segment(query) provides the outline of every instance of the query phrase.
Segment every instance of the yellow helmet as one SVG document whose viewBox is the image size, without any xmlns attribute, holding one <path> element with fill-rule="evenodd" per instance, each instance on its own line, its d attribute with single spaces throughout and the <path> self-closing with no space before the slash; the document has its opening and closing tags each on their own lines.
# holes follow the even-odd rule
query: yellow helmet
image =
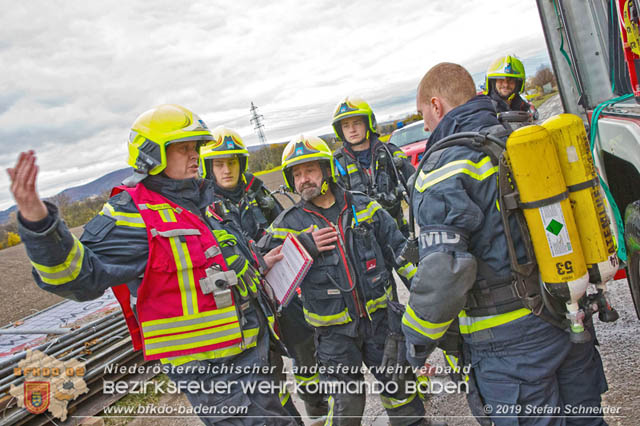
<svg viewBox="0 0 640 426">
<path fill-rule="evenodd" d="M 509 55 L 501 57 L 493 61 L 487 69 L 484 93 L 486 95 L 490 93 L 490 80 L 508 77 L 512 77 L 518 81 L 516 85 L 514 93 L 520 93 L 524 87 L 524 83 L 526 79 L 524 66 L 521 61 L 514 56 Z"/>
<path fill-rule="evenodd" d="M 237 156 L 240 164 L 240 173 L 246 173 L 249 153 L 243 141 L 237 132 L 223 126 L 219 126 L 212 130 L 213 140 L 203 145 L 200 150 L 200 164 L 202 176 L 206 178 L 207 174 L 212 174 L 212 162 L 214 158 L 228 158 Z"/>
<path fill-rule="evenodd" d="M 298 164 L 314 161 L 325 161 L 329 163 L 330 174 L 329 178 L 333 179 L 334 173 L 334 168 L 332 152 L 324 141 L 318 137 L 314 136 L 308 136 L 301 135 L 288 143 L 285 147 L 282 154 L 282 170 L 285 184 L 290 190 L 295 190 L 295 188 L 291 172 L 292 167 Z"/>
<path fill-rule="evenodd" d="M 360 98 L 348 96 L 338 104 L 334 112 L 332 124 L 335 133 L 339 140 L 344 140 L 343 133 L 339 122 L 345 118 L 349 117 L 360 116 L 366 117 L 366 122 L 368 126 L 368 130 L 366 138 L 370 138 L 370 133 L 377 133 L 377 122 L 374 114 L 367 102 Z"/>
<path fill-rule="evenodd" d="M 135 169 L 138 173 L 154 175 L 159 173 L 166 168 L 166 145 L 173 143 L 191 141 L 203 142 L 212 140 L 213 136 L 207 126 L 196 114 L 181 106 L 170 104 L 164 104 L 151 109 L 143 113 L 134 121 L 129 135 L 128 146 L 128 164 Z"/>
</svg>

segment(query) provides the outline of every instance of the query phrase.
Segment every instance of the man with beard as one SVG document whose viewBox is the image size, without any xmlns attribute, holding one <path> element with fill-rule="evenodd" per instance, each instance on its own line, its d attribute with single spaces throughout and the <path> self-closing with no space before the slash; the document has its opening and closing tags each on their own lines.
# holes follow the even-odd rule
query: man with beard
<svg viewBox="0 0 640 426">
<path fill-rule="evenodd" d="M 320 380 L 330 394 L 327 424 L 344 425 L 360 425 L 365 403 L 365 394 L 361 392 L 346 392 L 343 387 L 349 383 L 362 383 L 362 364 L 372 368 L 374 376 L 384 384 L 392 379 L 375 368 L 383 365 L 383 357 L 389 353 L 399 354 L 392 364 L 403 365 L 404 353 L 400 336 L 400 318 L 390 318 L 399 311 L 390 309 L 397 299 L 392 269 L 410 280 L 416 269 L 409 262 L 397 266 L 394 260 L 406 245 L 406 241 L 392 217 L 378 203 L 362 193 L 346 191 L 335 184 L 332 154 L 325 142 L 318 138 L 301 135 L 286 146 L 283 152 L 282 165 L 285 184 L 300 194 L 303 200 L 278 215 L 259 244 L 265 251 L 280 245 L 289 233 L 295 235 L 313 258 L 313 265 L 301 284 L 304 316 L 307 322 L 314 327 L 318 362 L 321 366 Z M 385 391 L 380 395 L 392 425 L 432 424 L 423 418 L 425 408 L 416 393 L 406 394 L 404 385 L 400 384 L 396 392 Z"/>
<path fill-rule="evenodd" d="M 523 92 L 526 79 L 524 66 L 521 61 L 514 56 L 507 55 L 494 60 L 489 66 L 486 74 L 485 89 L 483 93 L 491 98 L 497 113 L 512 111 L 530 111 L 532 107 L 527 101 L 522 98 L 521 93 Z M 531 120 L 536 120 L 538 113 L 535 109 Z"/>
<path fill-rule="evenodd" d="M 283 209 L 279 202 L 273 197 L 260 179 L 247 171 L 249 153 L 238 133 L 223 126 L 218 126 L 212 131 L 213 141 L 206 143 L 201 149 L 200 159 L 202 176 L 213 181 L 213 200 L 211 214 L 236 231 L 240 238 L 246 239 L 249 245 L 258 240 L 265 234 L 265 230 Z M 277 315 L 280 335 L 294 364 L 294 377 L 298 385 L 299 395 L 304 402 L 307 415 L 313 420 L 321 418 L 327 414 L 328 407 L 323 394 L 318 392 L 304 392 L 308 385 L 314 386 L 319 380 L 316 364 L 313 328 L 304 321 L 301 298 L 295 295 L 290 304 Z M 293 417 L 300 416 L 287 390 L 280 395 L 282 404 Z M 274 354 L 277 360 L 278 370 L 282 373 L 279 378 L 284 381 L 285 376 L 281 356 Z"/>
</svg>

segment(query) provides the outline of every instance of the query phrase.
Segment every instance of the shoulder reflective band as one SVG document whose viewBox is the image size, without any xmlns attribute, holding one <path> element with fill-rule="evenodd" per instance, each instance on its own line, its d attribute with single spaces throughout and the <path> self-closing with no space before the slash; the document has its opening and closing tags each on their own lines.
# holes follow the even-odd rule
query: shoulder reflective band
<svg viewBox="0 0 640 426">
<path fill-rule="evenodd" d="M 371 201 L 364 210 L 358 211 L 356 216 L 358 222 L 363 222 L 368 220 L 372 218 L 375 212 L 381 208 L 380 204 L 379 204 L 375 201 Z"/>
<path fill-rule="evenodd" d="M 42 265 L 31 261 L 31 263 L 44 283 L 51 285 L 60 285 L 65 284 L 76 279 L 81 270 L 84 256 L 84 247 L 80 241 L 73 235 L 73 245 L 66 258 L 63 263 L 57 265 L 51 266 Z"/>
<path fill-rule="evenodd" d="M 145 224 L 140 213 L 128 213 L 115 211 L 114 207 L 109 203 L 105 203 L 102 210 L 99 214 L 111 217 L 116 220 L 115 224 L 118 226 L 124 226 L 144 228 Z"/>
<path fill-rule="evenodd" d="M 402 319 L 402 324 L 427 337 L 432 340 L 437 340 L 443 336 L 449 327 L 453 319 L 449 321 L 441 323 L 434 323 L 420 319 L 418 315 L 413 310 L 409 304 L 407 304 L 405 313 Z"/>
<path fill-rule="evenodd" d="M 313 313 L 309 311 L 305 308 L 303 308 L 304 316 L 307 322 L 314 327 L 318 327 L 336 325 L 344 324 L 348 323 L 352 321 L 346 308 L 341 312 L 336 314 L 328 315 L 321 315 Z"/>
<path fill-rule="evenodd" d="M 459 315 L 459 320 L 460 332 L 463 334 L 468 334 L 505 324 L 525 316 L 531 313 L 531 310 L 524 308 L 502 314 L 477 317 L 468 317 L 463 310 Z"/>
<path fill-rule="evenodd" d="M 476 180 L 482 181 L 497 172 L 498 166 L 495 167 L 488 156 L 476 163 L 469 160 L 461 160 L 453 161 L 435 170 L 425 174 L 421 169 L 415 183 L 415 189 L 421 192 L 434 185 L 452 176 L 459 174 L 465 174 Z"/>
</svg>

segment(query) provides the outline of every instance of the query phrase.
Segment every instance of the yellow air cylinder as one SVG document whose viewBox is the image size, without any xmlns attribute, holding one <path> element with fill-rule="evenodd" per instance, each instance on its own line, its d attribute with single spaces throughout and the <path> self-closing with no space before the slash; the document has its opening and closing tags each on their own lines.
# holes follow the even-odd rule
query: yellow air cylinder
<svg viewBox="0 0 640 426">
<path fill-rule="evenodd" d="M 589 279 L 578 232 L 555 148 L 548 131 L 543 126 L 531 125 L 516 130 L 509 136 L 506 146 L 507 155 L 520 196 L 521 207 L 529 229 L 542 280 L 549 293 L 566 303 L 572 334 L 580 334 L 576 341 L 589 338 L 582 325 L 583 314 L 578 305 L 578 301 L 584 294 L 589 283 Z"/>
<path fill-rule="evenodd" d="M 606 210 L 605 200 L 599 182 L 584 125 L 582 121 L 578 116 L 571 114 L 561 114 L 546 120 L 542 125 L 550 134 L 555 147 L 560 165 L 569 194 L 591 283 L 596 284 L 605 284 L 613 278 L 619 266 L 612 232 Z"/>
</svg>

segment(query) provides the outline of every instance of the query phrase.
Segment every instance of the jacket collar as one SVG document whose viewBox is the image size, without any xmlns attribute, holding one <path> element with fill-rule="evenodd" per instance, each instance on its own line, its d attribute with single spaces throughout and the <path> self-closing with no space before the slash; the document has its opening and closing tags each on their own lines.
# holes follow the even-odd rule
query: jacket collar
<svg viewBox="0 0 640 426">
<path fill-rule="evenodd" d="M 142 181 L 147 189 L 154 191 L 167 198 L 171 201 L 199 216 L 203 215 L 205 210 L 213 202 L 213 193 L 210 181 L 196 178 L 180 180 L 172 179 L 162 174 L 149 176 Z"/>
<path fill-rule="evenodd" d="M 470 100 L 466 103 L 455 108 L 448 112 L 434 130 L 428 141 L 427 148 L 431 146 L 440 139 L 453 134 L 463 132 L 480 131 L 491 126 L 500 124 L 495 110 L 491 98 L 485 95 L 478 95 Z"/>
</svg>

